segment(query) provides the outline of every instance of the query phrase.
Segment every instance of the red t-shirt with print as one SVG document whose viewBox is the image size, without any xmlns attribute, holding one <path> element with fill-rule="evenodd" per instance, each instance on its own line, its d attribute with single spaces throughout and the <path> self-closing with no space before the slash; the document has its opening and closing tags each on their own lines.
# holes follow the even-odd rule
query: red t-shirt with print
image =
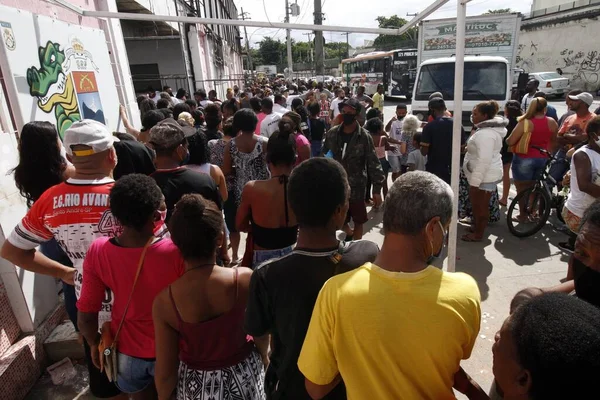
<svg viewBox="0 0 600 400">
<path fill-rule="evenodd" d="M 9 236 L 8 240 L 13 246 L 25 250 L 35 249 L 39 244 L 55 238 L 60 246 L 72 262 L 75 269 L 75 284 L 76 294 L 79 299 L 83 278 L 83 261 L 90 246 L 95 239 L 106 236 L 112 237 L 120 233 L 121 229 L 111 212 L 109 208 L 109 195 L 114 183 L 112 177 L 94 180 L 88 180 L 70 179 L 63 183 L 53 186 L 44 192 Z M 110 293 L 106 293 L 99 319 L 99 324 L 110 319 L 111 299 Z"/>
</svg>

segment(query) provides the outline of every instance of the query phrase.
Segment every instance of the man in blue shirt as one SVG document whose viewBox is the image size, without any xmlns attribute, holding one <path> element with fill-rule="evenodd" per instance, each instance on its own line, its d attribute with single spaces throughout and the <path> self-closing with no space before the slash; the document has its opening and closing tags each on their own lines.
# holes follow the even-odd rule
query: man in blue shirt
<svg viewBox="0 0 600 400">
<path fill-rule="evenodd" d="M 427 157 L 426 171 L 431 172 L 449 184 L 451 181 L 451 172 L 453 129 L 453 118 L 446 116 L 446 108 L 444 100 L 440 98 L 434 98 L 429 101 L 429 108 L 433 117 L 433 121 L 429 122 L 423 129 L 420 146 L 422 155 Z M 466 143 L 466 136 L 464 131 L 461 127 L 461 144 Z"/>
<path fill-rule="evenodd" d="M 558 118 L 557 111 L 552 105 L 548 104 L 547 107 L 546 116 L 551 118 L 558 122 Z M 535 93 L 534 97 L 541 97 L 545 99 L 546 99 L 546 94 L 543 92 L 539 91 Z"/>
</svg>

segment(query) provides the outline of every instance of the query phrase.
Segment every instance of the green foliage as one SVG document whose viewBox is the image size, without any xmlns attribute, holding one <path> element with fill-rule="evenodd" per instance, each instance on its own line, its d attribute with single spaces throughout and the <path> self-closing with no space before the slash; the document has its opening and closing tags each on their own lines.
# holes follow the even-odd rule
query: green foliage
<svg viewBox="0 0 600 400">
<path fill-rule="evenodd" d="M 377 50 L 392 50 L 398 48 L 416 46 L 416 41 L 418 36 L 418 32 L 417 28 L 412 28 L 400 36 L 390 35 L 380 35 L 375 39 L 374 44 Z M 396 28 L 400 28 L 409 22 L 408 21 L 393 14 L 391 17 L 380 16 L 376 18 L 380 28 L 387 28 L 391 29 Z"/>
<path fill-rule="evenodd" d="M 511 8 L 504 8 L 506 9 L 501 9 L 489 10 L 485 13 L 483 14 L 502 14 L 511 13 L 513 12 Z"/>
<path fill-rule="evenodd" d="M 256 53 L 252 53 L 254 66 L 255 65 L 277 65 L 281 64 L 285 61 L 286 49 L 286 44 L 278 40 L 274 40 L 269 37 L 264 37 L 263 40 L 258 43 L 258 49 L 256 49 Z M 256 61 L 254 61 L 255 54 L 256 56 Z"/>
<path fill-rule="evenodd" d="M 252 58 L 254 66 L 261 65 L 276 65 L 287 66 L 287 51 L 285 42 L 278 40 L 274 40 L 270 37 L 266 37 L 259 42 L 257 47 L 250 48 L 250 54 Z M 294 63 L 308 63 L 314 60 L 314 41 L 298 42 L 292 39 L 292 57 Z M 325 59 L 341 59 L 346 58 L 348 51 L 346 42 L 326 42 L 324 47 L 325 55 Z"/>
</svg>

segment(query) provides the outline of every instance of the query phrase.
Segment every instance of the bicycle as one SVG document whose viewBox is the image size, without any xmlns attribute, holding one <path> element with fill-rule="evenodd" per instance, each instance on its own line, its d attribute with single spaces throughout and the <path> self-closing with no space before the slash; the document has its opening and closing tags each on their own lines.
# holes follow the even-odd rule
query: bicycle
<svg viewBox="0 0 600 400">
<path fill-rule="evenodd" d="M 507 223 L 509 231 L 516 237 L 524 238 L 535 234 L 545 225 L 553 208 L 556 209 L 557 216 L 563 223 L 562 213 L 562 209 L 566 200 L 566 196 L 559 194 L 553 194 L 548 184 L 548 180 L 556 188 L 557 182 L 549 173 L 550 167 L 557 159 L 547 150 L 537 146 L 531 146 L 549 158 L 543 171 L 532 187 L 525 190 L 515 196 L 510 205 L 507 212 Z M 519 220 L 518 215 L 526 215 L 526 218 Z M 521 213 L 521 207 L 525 208 Z M 513 214 L 518 216 L 513 218 Z"/>
</svg>

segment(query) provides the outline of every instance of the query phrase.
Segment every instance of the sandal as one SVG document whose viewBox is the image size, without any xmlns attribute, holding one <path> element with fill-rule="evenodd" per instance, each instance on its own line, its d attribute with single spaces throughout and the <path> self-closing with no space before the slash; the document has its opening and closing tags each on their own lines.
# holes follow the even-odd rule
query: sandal
<svg viewBox="0 0 600 400">
<path fill-rule="evenodd" d="M 461 241 L 462 240 L 466 242 L 480 242 L 484 239 L 482 238 L 477 238 L 472 234 L 466 234 L 461 237 Z"/>
</svg>

